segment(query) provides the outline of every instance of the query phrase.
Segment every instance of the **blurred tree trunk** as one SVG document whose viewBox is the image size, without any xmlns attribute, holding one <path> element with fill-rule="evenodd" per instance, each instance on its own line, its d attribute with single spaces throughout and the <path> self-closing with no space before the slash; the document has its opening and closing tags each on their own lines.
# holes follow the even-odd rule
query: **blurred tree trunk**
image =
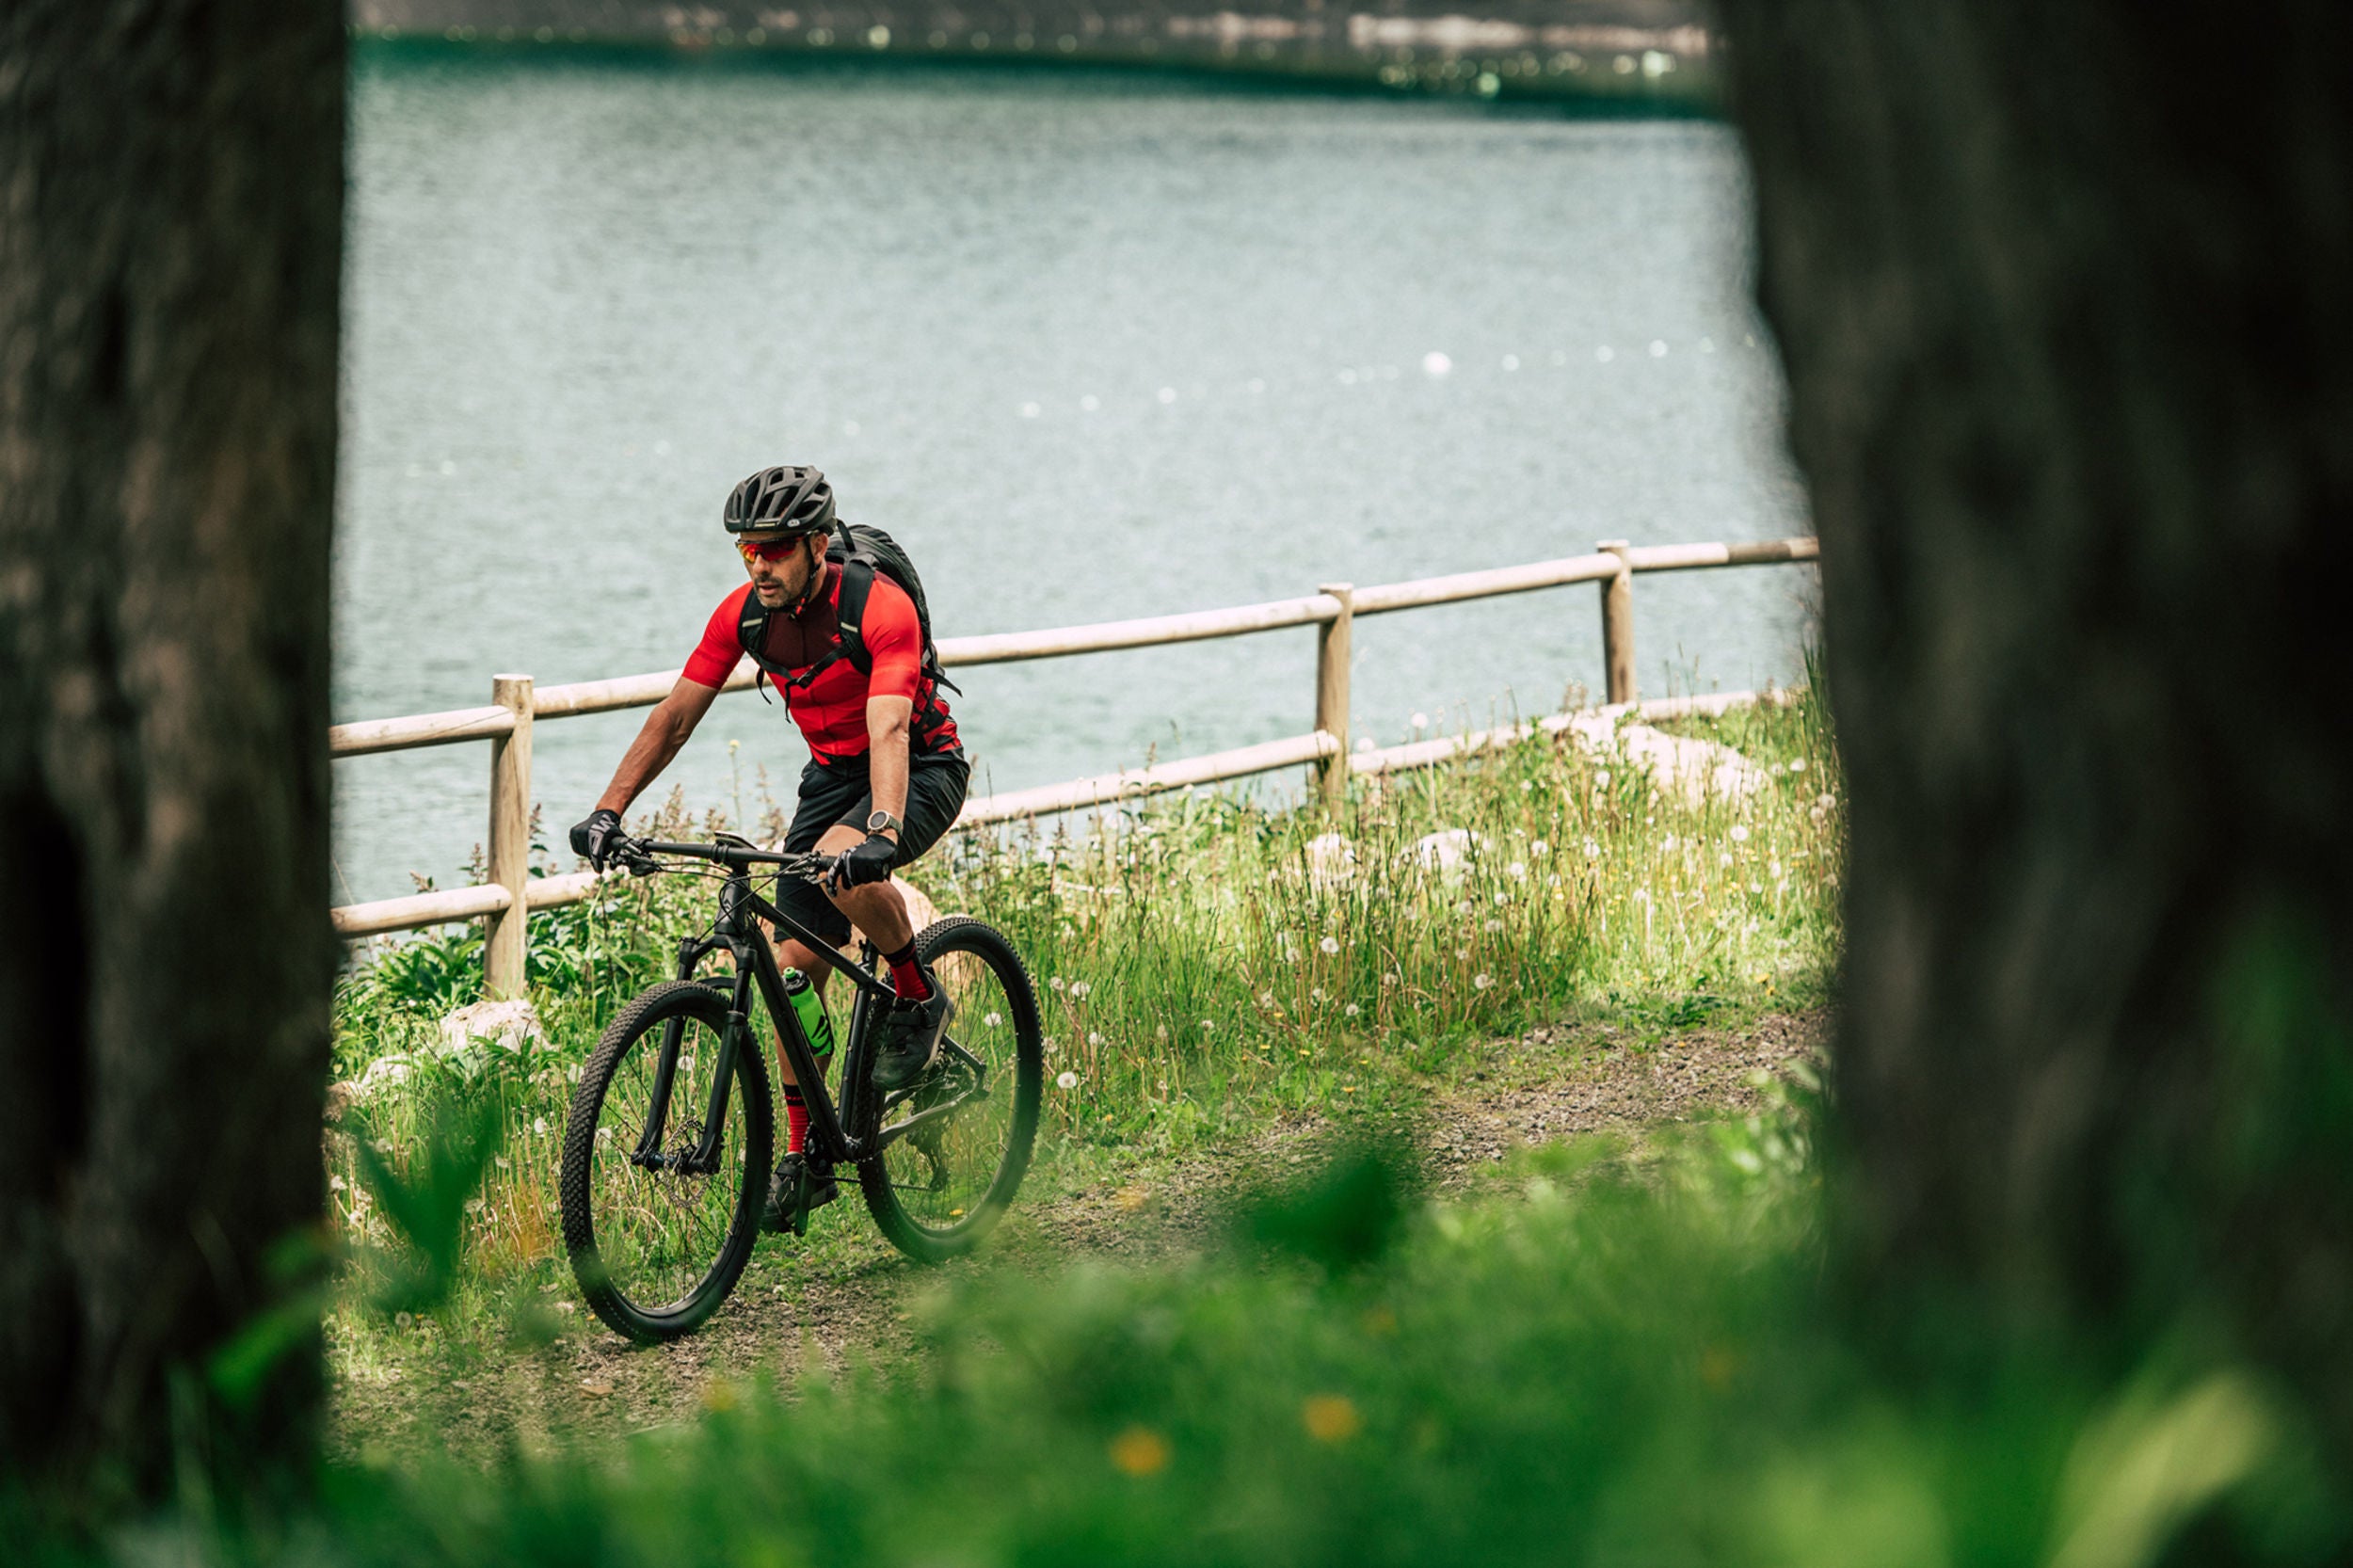
<svg viewBox="0 0 2353 1568">
<path fill-rule="evenodd" d="M 1762 296 L 1791 380 L 1790 430 L 1824 544 L 1826 668 L 1852 801 L 1847 948 L 1835 1076 L 1850 1256 L 1893 1319 L 1921 1293 L 1957 1288 L 2004 1317 L 2113 1332 L 2127 1352 L 2206 1297 L 2248 1347 L 2293 1371 L 2353 1453 L 2353 793 L 2349 782 L 2345 542 L 2353 512 L 2353 10 L 2337 0 L 2262 0 L 2225 12 L 2114 0 L 1723 0 L 1738 120 L 1755 170 Z"/>
<path fill-rule="evenodd" d="M 315 1320 L 294 1319 L 280 1355 L 241 1400 L 220 1398 L 207 1357 L 284 1293 L 266 1259 L 289 1237 L 316 1234 L 324 1212 L 319 1143 L 333 947 L 328 925 L 328 565 L 336 449 L 344 73 L 342 8 L 296 0 L 9 0 L 0 22 L 0 1466 L 76 1485 L 109 1478 L 152 1491 L 192 1443 L 216 1442 L 214 1459 L 266 1467 L 309 1454 L 320 1385 Z"/>
</svg>

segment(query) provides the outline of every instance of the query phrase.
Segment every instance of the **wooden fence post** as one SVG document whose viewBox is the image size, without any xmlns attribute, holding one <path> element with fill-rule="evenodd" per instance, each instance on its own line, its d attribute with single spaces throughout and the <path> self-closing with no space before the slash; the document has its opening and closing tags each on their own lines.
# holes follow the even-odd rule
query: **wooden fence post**
<svg viewBox="0 0 2353 1568">
<path fill-rule="evenodd" d="M 1318 591 L 1338 600 L 1339 612 L 1331 622 L 1319 624 L 1315 728 L 1336 735 L 1340 745 L 1337 754 L 1318 761 L 1317 776 L 1322 800 L 1329 805 L 1344 804 L 1349 776 L 1348 753 L 1350 743 L 1350 668 L 1353 621 L 1353 584 L 1320 584 Z"/>
<path fill-rule="evenodd" d="M 490 882 L 506 889 L 512 900 L 505 910 L 488 916 L 484 965 L 486 995 L 495 999 L 518 998 L 525 994 L 525 949 L 530 843 L 532 731 L 535 682 L 530 675 L 494 675 L 492 700 L 514 715 L 511 733 L 492 738 L 488 867 Z"/>
<path fill-rule="evenodd" d="M 1631 564 L 1628 559 L 1629 540 L 1599 540 L 1597 550 L 1619 557 L 1621 565 L 1615 575 L 1600 584 L 1606 678 L 1606 701 L 1611 705 L 1630 703 L 1637 699 Z"/>
</svg>

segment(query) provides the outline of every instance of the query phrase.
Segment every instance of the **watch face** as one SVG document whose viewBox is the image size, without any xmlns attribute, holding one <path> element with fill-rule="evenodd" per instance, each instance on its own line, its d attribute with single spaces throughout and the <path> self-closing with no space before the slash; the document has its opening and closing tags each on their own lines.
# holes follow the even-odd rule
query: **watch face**
<svg viewBox="0 0 2353 1568">
<path fill-rule="evenodd" d="M 868 820 L 866 825 L 869 833 L 878 833 L 888 828 L 896 826 L 896 820 L 885 811 L 875 810 Z"/>
</svg>

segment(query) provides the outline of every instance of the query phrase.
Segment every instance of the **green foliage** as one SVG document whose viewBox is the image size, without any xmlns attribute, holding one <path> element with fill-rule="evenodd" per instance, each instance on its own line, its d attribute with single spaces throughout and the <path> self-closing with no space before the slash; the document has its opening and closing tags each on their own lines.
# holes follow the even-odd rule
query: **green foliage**
<svg viewBox="0 0 2353 1568">
<path fill-rule="evenodd" d="M 924 1362 L 796 1386 L 721 1385 L 707 1418 L 578 1458 L 515 1459 L 492 1476 L 451 1465 L 340 1473 L 320 1515 L 296 1530 L 230 1542 L 192 1525 L 175 1544 L 192 1558 L 374 1565 L 971 1562 L 1369 1565 L 1541 1562 L 1927 1568 L 2046 1562 L 2068 1568 L 2133 1568 L 2159 1562 L 2328 1563 L 2353 1546 L 2353 1517 L 2276 1388 L 2226 1355 L 2179 1346 L 2119 1381 L 2100 1381 L 2097 1347 L 2019 1338 L 2031 1348 L 1891 1384 L 1855 1353 L 1826 1289 L 1805 1099 L 1774 1093 L 1764 1113 L 1672 1141 L 1637 1173 L 1601 1142 L 1558 1144 L 1526 1158 L 1513 1193 L 1470 1204 L 1397 1202 L 1395 1170 L 1358 1150 L 1236 1230 L 1275 1234 L 1356 1264 L 1337 1273 L 1243 1248 L 1142 1269 L 1087 1263 L 1055 1275 L 960 1274 L 923 1304 Z"/>
<path fill-rule="evenodd" d="M 446 1299 L 459 1272 L 465 1244 L 467 1211 L 501 1146 L 504 1119 L 497 1100 L 485 1096 L 472 1100 L 447 1091 L 427 1106 L 424 1134 L 404 1170 L 396 1167 L 387 1151 L 364 1138 L 353 1141 L 355 1161 L 368 1192 L 401 1244 L 376 1256 L 371 1298 L 378 1311 L 417 1313 L 433 1310 Z"/>
</svg>

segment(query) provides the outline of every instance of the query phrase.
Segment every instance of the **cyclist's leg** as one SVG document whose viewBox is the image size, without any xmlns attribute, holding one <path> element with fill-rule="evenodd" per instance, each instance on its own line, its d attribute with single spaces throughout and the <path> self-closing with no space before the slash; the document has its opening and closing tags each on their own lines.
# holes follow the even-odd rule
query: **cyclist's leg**
<svg viewBox="0 0 2353 1568">
<path fill-rule="evenodd" d="M 825 844 L 846 813 L 856 808 L 864 792 L 863 773 L 826 768 L 812 760 L 803 770 L 794 816 L 781 847 L 788 853 L 839 853 Z M 777 906 L 837 946 L 849 940 L 851 924 L 818 888 L 797 878 L 786 877 L 778 880 L 774 896 Z M 779 968 L 799 968 L 822 993 L 833 971 L 808 946 L 778 930 L 772 949 Z M 782 1084 L 797 1086 L 792 1068 L 784 1054 L 779 1037 L 777 1053 Z"/>
<path fill-rule="evenodd" d="M 952 827 L 964 803 L 969 769 L 960 756 L 916 759 L 910 768 L 903 828 L 893 862 L 894 871 L 914 861 L 928 850 Z M 885 953 L 902 952 L 916 936 L 899 888 L 887 881 L 830 893 L 834 905 Z M 817 842 L 820 853 L 838 854 L 864 840 L 863 823 L 872 811 L 871 795 L 864 795 L 836 827 L 828 829 Z"/>
</svg>

